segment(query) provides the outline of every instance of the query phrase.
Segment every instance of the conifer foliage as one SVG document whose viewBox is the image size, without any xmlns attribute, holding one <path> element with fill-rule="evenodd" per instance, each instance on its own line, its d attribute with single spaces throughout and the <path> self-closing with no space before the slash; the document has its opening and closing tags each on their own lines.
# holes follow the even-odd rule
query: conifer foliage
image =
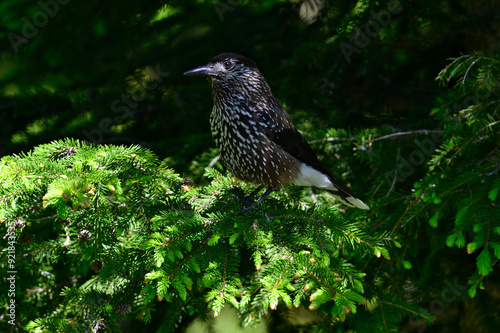
<svg viewBox="0 0 500 333">
<path fill-rule="evenodd" d="M 387 247 L 393 244 L 388 234 L 368 234 L 355 223 L 348 221 L 333 208 L 327 206 L 303 209 L 300 204 L 274 199 L 248 214 L 241 214 L 243 194 L 235 179 L 208 168 L 206 173 L 212 180 L 209 186 L 201 188 L 186 185 L 173 171 L 162 166 L 151 152 L 138 146 L 95 146 L 72 140 L 62 140 L 39 146 L 26 155 L 3 157 L 0 170 L 2 177 L 1 204 L 2 229 L 10 226 L 15 234 L 15 263 L 17 271 L 17 305 L 23 309 L 17 323 L 28 322 L 24 328 L 30 331 L 99 331 L 105 332 L 120 331 L 118 324 L 126 316 L 141 318 L 146 323 L 150 321 L 159 303 L 166 302 L 168 315 L 163 318 L 163 326 L 173 328 L 185 314 L 203 316 L 208 307 L 216 317 L 227 303 L 237 307 L 247 322 L 258 320 L 265 314 L 283 305 L 291 308 L 305 306 L 312 310 L 322 309 L 324 323 L 342 321 L 366 306 L 364 275 L 360 263 L 371 258 L 389 259 Z M 56 269 L 62 265 L 66 268 L 62 273 Z"/>
<path fill-rule="evenodd" d="M 443 124 L 443 135 L 445 139 L 441 147 L 437 149 L 429 164 L 429 171 L 423 179 L 415 184 L 416 189 L 415 193 L 416 199 L 412 204 L 421 205 L 420 209 L 430 216 L 429 225 L 435 228 L 443 221 L 453 221 L 454 225 L 446 239 L 447 247 L 467 248 L 467 253 L 475 255 L 477 270 L 470 278 L 468 293 L 472 298 L 476 295 L 478 287 L 484 289 L 485 280 L 497 265 L 500 258 L 500 209 L 497 198 L 500 187 L 500 180 L 498 176 L 500 169 L 499 131 L 500 123 L 498 92 L 498 79 L 500 75 L 500 58 L 496 56 L 486 56 L 480 53 L 465 55 L 456 58 L 439 73 L 437 80 L 443 83 L 454 81 L 459 94 L 448 96 L 453 106 L 437 108 L 433 111 Z"/>
<path fill-rule="evenodd" d="M 16 325 L 34 319 L 25 329 L 38 331 L 44 328 L 51 330 L 80 331 L 102 327 L 115 328 L 114 318 L 119 313 L 129 312 L 135 308 L 130 294 L 143 281 L 141 262 L 146 262 L 146 253 L 139 248 L 151 231 L 149 220 L 161 209 L 167 209 L 177 201 L 173 199 L 173 185 L 179 182 L 179 177 L 170 170 L 159 166 L 155 156 L 149 151 L 137 146 L 127 148 L 106 146 L 95 147 L 72 140 L 65 140 L 42 145 L 25 155 L 4 157 L 0 166 L 2 183 L 1 196 L 1 212 L 2 228 L 8 227 L 15 235 L 15 268 L 17 272 L 16 283 Z"/>
</svg>

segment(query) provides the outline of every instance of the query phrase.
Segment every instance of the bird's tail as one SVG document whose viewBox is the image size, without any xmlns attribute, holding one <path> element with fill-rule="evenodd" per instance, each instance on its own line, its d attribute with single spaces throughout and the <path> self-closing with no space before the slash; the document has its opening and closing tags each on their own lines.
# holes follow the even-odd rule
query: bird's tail
<svg viewBox="0 0 500 333">
<path fill-rule="evenodd" d="M 338 200 L 347 206 L 352 207 L 356 207 L 356 208 L 368 210 L 369 206 L 367 205 L 361 200 L 354 195 L 348 190 L 346 189 L 337 182 L 333 180 L 334 185 L 335 185 L 334 189 L 325 189 L 334 196 L 334 198 Z"/>
</svg>

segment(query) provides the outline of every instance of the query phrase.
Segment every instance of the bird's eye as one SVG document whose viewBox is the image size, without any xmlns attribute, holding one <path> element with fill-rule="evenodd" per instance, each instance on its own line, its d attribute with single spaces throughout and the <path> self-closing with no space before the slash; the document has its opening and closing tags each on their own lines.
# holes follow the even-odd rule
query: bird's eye
<svg viewBox="0 0 500 333">
<path fill-rule="evenodd" d="M 229 60 L 224 60 L 223 65 L 225 69 L 228 69 L 232 67 L 232 62 Z"/>
</svg>

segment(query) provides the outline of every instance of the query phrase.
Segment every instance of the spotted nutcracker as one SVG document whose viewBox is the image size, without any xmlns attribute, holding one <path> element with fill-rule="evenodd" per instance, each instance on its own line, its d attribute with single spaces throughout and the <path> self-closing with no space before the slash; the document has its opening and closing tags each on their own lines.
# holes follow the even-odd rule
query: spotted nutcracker
<svg viewBox="0 0 500 333">
<path fill-rule="evenodd" d="M 367 205 L 336 181 L 319 161 L 311 147 L 294 126 L 289 115 L 279 101 L 272 93 L 268 84 L 255 63 L 250 59 L 234 53 L 223 53 L 212 58 L 208 64 L 186 72 L 185 75 L 208 76 L 211 85 L 214 104 L 210 119 L 212 134 L 219 149 L 223 164 L 236 177 L 260 186 L 247 198 L 246 203 L 250 205 L 250 201 L 262 188 L 267 187 L 267 191 L 252 205 L 243 212 L 250 210 L 276 188 L 288 185 L 315 186 L 331 193 L 337 200 L 350 207 L 369 209 Z"/>
</svg>

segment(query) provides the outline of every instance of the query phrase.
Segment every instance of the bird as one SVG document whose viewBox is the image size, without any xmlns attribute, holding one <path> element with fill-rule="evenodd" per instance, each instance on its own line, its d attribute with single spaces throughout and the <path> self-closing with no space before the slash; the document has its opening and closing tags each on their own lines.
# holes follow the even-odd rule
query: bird
<svg viewBox="0 0 500 333">
<path fill-rule="evenodd" d="M 276 189 L 289 185 L 312 186 L 328 191 L 345 206 L 368 210 L 368 206 L 338 182 L 320 162 L 314 151 L 292 122 L 290 116 L 280 102 L 273 94 L 269 85 L 254 61 L 244 56 L 234 53 L 222 53 L 212 58 L 207 64 L 185 72 L 184 75 L 209 77 L 214 105 L 210 117 L 211 133 L 219 150 L 222 162 L 234 177 L 259 186 L 245 199 L 244 204 L 250 206 L 242 211 L 248 212 Z M 253 203 L 252 199 L 266 186 L 266 191 Z"/>
</svg>

